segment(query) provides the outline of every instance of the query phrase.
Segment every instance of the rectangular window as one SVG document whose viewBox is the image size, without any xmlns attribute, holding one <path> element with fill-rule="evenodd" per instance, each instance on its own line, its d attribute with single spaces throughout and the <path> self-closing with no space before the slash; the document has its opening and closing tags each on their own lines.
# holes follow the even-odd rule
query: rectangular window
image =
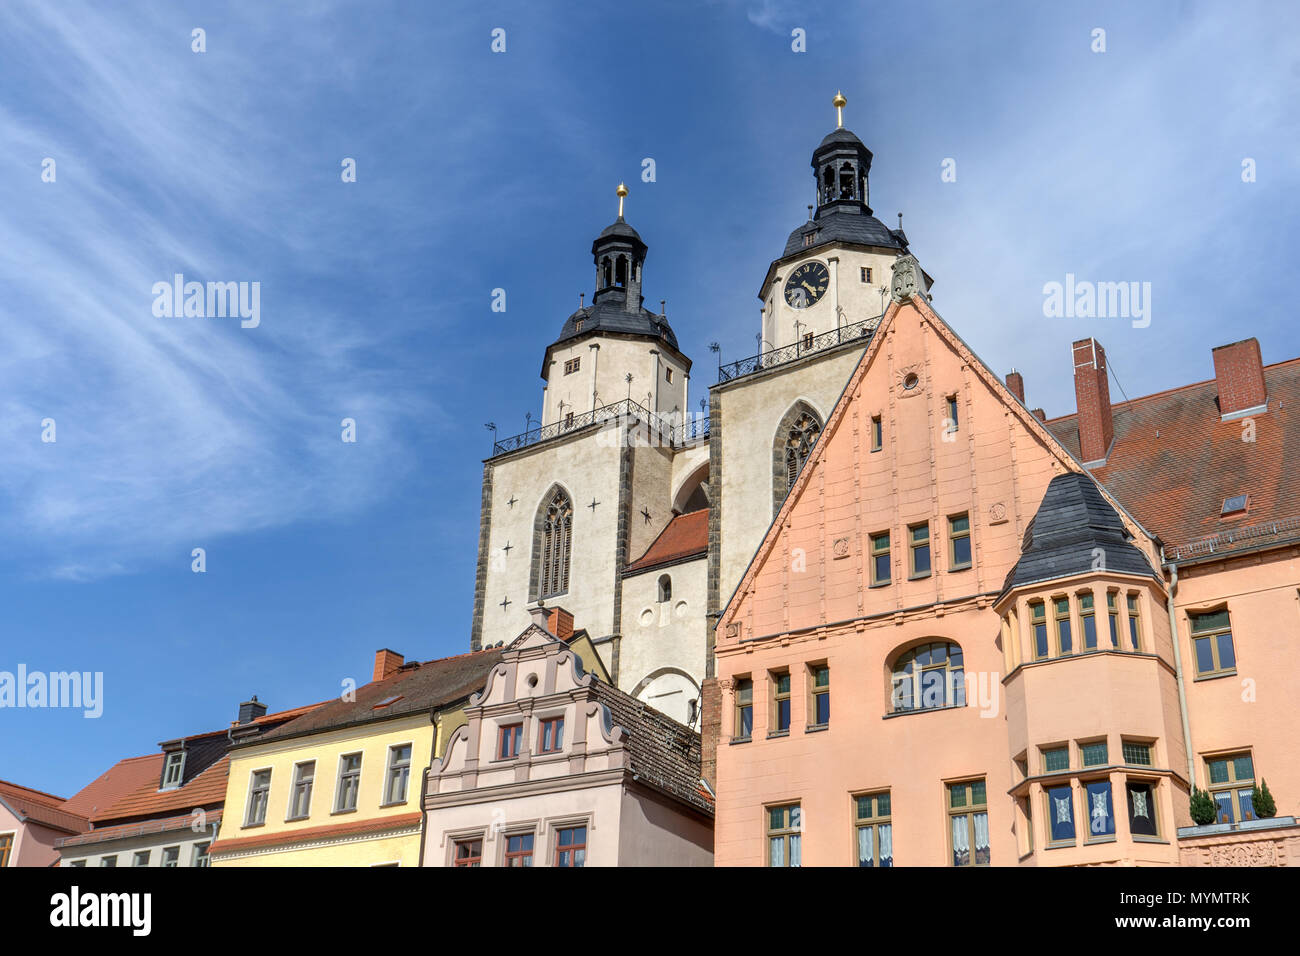
<svg viewBox="0 0 1300 956">
<path fill-rule="evenodd" d="M 734 739 L 749 739 L 752 733 L 753 703 L 753 692 L 752 679 L 739 679 L 736 683 L 736 707 Z"/>
<path fill-rule="evenodd" d="M 1130 593 L 1127 597 L 1129 632 L 1132 650 L 1137 651 L 1141 650 L 1138 594 Z"/>
<path fill-rule="evenodd" d="M 880 451 L 883 446 L 883 429 L 882 416 L 878 415 L 871 418 L 871 452 Z"/>
<path fill-rule="evenodd" d="M 532 867 L 533 856 L 534 836 L 531 832 L 527 834 L 507 835 L 504 859 L 504 866 L 517 868 Z"/>
<path fill-rule="evenodd" d="M 0 868 L 4 868 L 10 866 L 10 860 L 15 840 L 14 833 L 0 834 Z"/>
<path fill-rule="evenodd" d="M 1117 592 L 1111 591 L 1107 593 L 1107 599 L 1109 622 L 1109 628 L 1112 647 L 1118 650 L 1119 646 L 1118 613 L 1117 602 Z"/>
<path fill-rule="evenodd" d="M 674 372 L 673 368 L 665 366 L 665 379 L 667 383 L 673 383 Z"/>
<path fill-rule="evenodd" d="M 574 325 L 574 332 L 581 332 L 583 329 L 585 323 L 585 319 L 576 319 Z"/>
<path fill-rule="evenodd" d="M 1214 676 L 1235 673 L 1235 651 L 1228 610 L 1224 609 L 1209 613 L 1191 615 L 1192 629 L 1192 640 L 1195 654 L 1197 677 Z"/>
<path fill-rule="evenodd" d="M 1131 834 L 1155 837 L 1159 835 L 1155 809 L 1154 788 L 1153 784 L 1129 782 L 1125 785 L 1130 827 Z"/>
<path fill-rule="evenodd" d="M 888 584 L 891 579 L 890 538 L 889 531 L 871 535 L 872 575 L 872 585 L 878 585 Z"/>
<path fill-rule="evenodd" d="M 812 725 L 818 727 L 827 726 L 829 722 L 830 708 L 829 667 L 823 664 L 814 666 L 810 672 L 811 694 L 810 707 L 809 712 L 813 718 Z"/>
<path fill-rule="evenodd" d="M 777 673 L 773 672 L 770 676 L 773 689 L 773 698 L 772 727 L 776 733 L 788 733 L 791 721 L 791 676 L 789 672 Z"/>
<path fill-rule="evenodd" d="M 949 517 L 950 563 L 950 569 L 955 570 L 969 568 L 972 563 L 972 556 L 969 515 L 966 513 Z"/>
<path fill-rule="evenodd" d="M 165 847 L 162 852 L 162 868 L 178 868 L 179 864 L 180 846 Z"/>
<path fill-rule="evenodd" d="M 254 826 L 264 824 L 268 802 L 271 779 L 271 769 L 257 771 L 252 774 L 247 806 L 245 826 Z"/>
<path fill-rule="evenodd" d="M 860 281 L 863 283 L 870 283 L 872 280 L 872 267 L 860 267 Z"/>
<path fill-rule="evenodd" d="M 557 831 L 555 855 L 555 866 L 562 868 L 583 868 L 585 863 L 587 827 L 582 826 L 562 829 Z"/>
<path fill-rule="evenodd" d="M 1122 745 L 1123 763 L 1142 766 L 1152 766 L 1152 748 L 1150 744 L 1133 742 L 1125 740 Z"/>
<path fill-rule="evenodd" d="M 199 868 L 210 868 L 209 842 L 202 842 L 194 845 L 192 852 L 191 866 Z"/>
<path fill-rule="evenodd" d="M 910 572 L 912 577 L 923 577 L 929 575 L 931 566 L 930 558 L 929 527 L 928 523 L 909 526 L 910 558 Z"/>
<path fill-rule="evenodd" d="M 134 854 L 132 862 L 132 867 L 148 867 L 151 855 L 151 851 L 146 850 L 142 851 L 138 851 Z"/>
<path fill-rule="evenodd" d="M 1075 831 L 1072 786 L 1067 784 L 1044 788 L 1048 814 L 1049 828 L 1049 843 L 1056 845 L 1075 843 Z"/>
<path fill-rule="evenodd" d="M 858 867 L 892 867 L 892 831 L 890 793 L 886 791 L 881 793 L 863 795 L 855 797 L 855 826 Z"/>
<path fill-rule="evenodd" d="M 580 367 L 580 356 L 565 360 L 564 367 L 564 374 L 567 375 L 577 372 Z"/>
<path fill-rule="evenodd" d="M 561 751 L 563 744 L 563 738 L 564 718 L 562 716 L 545 719 L 540 722 L 539 753 L 555 753 Z"/>
<path fill-rule="evenodd" d="M 86 860 L 82 859 L 83 860 L 75 860 L 70 863 L 70 867 L 79 867 L 84 868 L 86 865 Z"/>
<path fill-rule="evenodd" d="M 1060 747 L 1042 751 L 1044 773 L 1054 773 L 1069 770 L 1069 752 L 1068 747 Z"/>
<path fill-rule="evenodd" d="M 1095 616 L 1094 598 L 1092 592 L 1080 592 L 1078 596 L 1080 618 L 1084 641 L 1084 651 L 1097 650 L 1097 634 Z"/>
<path fill-rule="evenodd" d="M 804 246 L 809 247 L 813 245 L 815 234 L 810 232 L 804 235 Z"/>
<path fill-rule="evenodd" d="M 802 340 L 802 348 L 806 350 L 813 347 L 814 332 L 803 333 Z"/>
<path fill-rule="evenodd" d="M 1252 796 L 1254 785 L 1253 761 L 1249 752 L 1207 759 L 1207 767 L 1210 793 L 1218 807 L 1218 823 L 1230 823 L 1254 819 Z"/>
<path fill-rule="evenodd" d="M 453 867 L 477 868 L 482 866 L 482 839 L 470 839 L 455 841 L 454 846 Z"/>
<path fill-rule="evenodd" d="M 406 803 L 407 797 L 412 750 L 411 744 L 389 747 L 388 765 L 385 788 L 385 805 Z"/>
<path fill-rule="evenodd" d="M 1084 792 L 1088 817 L 1088 841 L 1103 841 L 1115 835 L 1115 829 L 1111 785 L 1109 781 L 1089 781 L 1084 783 Z"/>
<path fill-rule="evenodd" d="M 315 761 L 310 761 L 295 766 L 289 811 L 287 819 L 291 820 L 309 817 L 314 775 Z"/>
<path fill-rule="evenodd" d="M 1045 605 L 1043 601 L 1030 602 L 1030 617 L 1034 640 L 1034 651 L 1035 659 L 1046 659 L 1049 655 L 1048 639 L 1046 621 Z"/>
<path fill-rule="evenodd" d="M 1070 605 L 1068 597 L 1053 598 L 1055 628 L 1057 639 L 1057 650 L 1059 655 L 1067 655 L 1072 653 L 1072 636 L 1070 616 Z"/>
<path fill-rule="evenodd" d="M 1100 741 L 1080 745 L 1082 767 L 1103 766 L 1108 763 L 1108 746 L 1106 741 Z"/>
<path fill-rule="evenodd" d="M 173 789 L 181 786 L 185 759 L 185 751 L 175 751 L 167 755 L 165 763 L 163 781 L 161 789 Z"/>
<path fill-rule="evenodd" d="M 957 397 L 955 394 L 946 397 L 945 404 L 947 419 L 945 423 L 945 431 L 949 433 L 953 433 L 957 431 L 959 426 L 958 417 L 958 406 Z"/>
<path fill-rule="evenodd" d="M 957 867 L 990 865 L 990 855 L 986 787 L 984 779 L 948 785 L 948 812 L 953 866 Z"/>
<path fill-rule="evenodd" d="M 772 867 L 801 867 L 801 809 L 799 803 L 767 808 L 768 865 Z"/>
<path fill-rule="evenodd" d="M 100 867 L 112 868 L 116 868 L 117 862 L 117 856 L 115 855 L 102 857 L 100 861 Z"/>
<path fill-rule="evenodd" d="M 523 723 L 517 723 L 500 727 L 498 735 L 498 750 L 497 755 L 499 759 L 508 759 L 515 758 L 518 754 L 522 739 Z"/>
<path fill-rule="evenodd" d="M 362 758 L 362 753 L 354 753 L 341 756 L 339 767 L 339 777 L 336 789 L 336 799 L 335 812 L 349 812 L 357 810 Z"/>
</svg>

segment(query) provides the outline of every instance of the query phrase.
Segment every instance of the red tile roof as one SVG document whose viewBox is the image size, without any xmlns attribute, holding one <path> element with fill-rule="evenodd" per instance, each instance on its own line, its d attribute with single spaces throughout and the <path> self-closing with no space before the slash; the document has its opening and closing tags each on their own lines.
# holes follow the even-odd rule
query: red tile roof
<svg viewBox="0 0 1300 956">
<path fill-rule="evenodd" d="M 1221 422 L 1217 403 L 1218 385 L 1211 380 L 1113 404 L 1114 441 L 1105 464 L 1090 471 L 1146 529 L 1162 538 L 1168 552 L 1222 534 L 1220 551 L 1300 537 L 1300 522 L 1285 521 L 1300 517 L 1300 482 L 1294 477 L 1300 466 L 1300 358 L 1264 367 L 1269 410 L 1251 416 L 1255 440 L 1246 442 L 1244 419 Z M 1076 457 L 1079 453 L 1077 414 L 1046 421 L 1046 425 Z M 1220 516 L 1225 498 L 1248 493 L 1248 511 L 1228 517 Z M 1277 532 L 1270 530 L 1273 522 L 1280 522 Z"/>
<path fill-rule="evenodd" d="M 94 822 L 140 817 L 210 806 L 224 803 L 230 760 L 224 756 L 180 787 L 166 791 L 159 791 L 162 761 L 158 754 L 157 771 L 134 789 L 128 792 L 107 808 L 91 816 Z"/>
<path fill-rule="evenodd" d="M 708 508 L 675 516 L 669 522 L 643 555 L 623 569 L 625 574 L 638 572 L 676 562 L 683 559 L 707 553 L 708 545 Z"/>
<path fill-rule="evenodd" d="M 368 833 L 402 829 L 420 825 L 424 814 L 418 812 L 399 814 L 344 823 L 319 826 L 239 838 L 221 840 L 211 846 L 210 853 L 214 855 L 261 847 L 284 846 L 334 837 L 352 836 Z"/>
<path fill-rule="evenodd" d="M 80 832 L 88 828 L 88 821 L 82 816 L 65 811 L 66 799 L 15 784 L 0 780 L 0 801 L 21 819 L 38 824 L 72 833 Z"/>
<path fill-rule="evenodd" d="M 79 835 L 58 840 L 58 848 L 63 848 L 101 843 L 115 840 L 187 829 L 191 828 L 195 819 L 189 812 L 181 815 L 138 821 L 99 828 Z M 220 822 L 222 814 L 220 808 L 206 812 L 205 824 L 208 828 Z"/>
<path fill-rule="evenodd" d="M 155 787 L 160 779 L 163 757 L 160 752 L 121 760 L 68 800 L 64 806 L 65 810 L 90 818 L 104 811 L 124 795 L 134 790 L 146 781 L 153 781 Z"/>
</svg>

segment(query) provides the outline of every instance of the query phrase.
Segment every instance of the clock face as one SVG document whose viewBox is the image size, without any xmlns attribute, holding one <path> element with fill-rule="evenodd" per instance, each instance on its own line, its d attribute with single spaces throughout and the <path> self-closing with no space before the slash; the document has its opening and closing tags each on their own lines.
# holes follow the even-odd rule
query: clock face
<svg viewBox="0 0 1300 956">
<path fill-rule="evenodd" d="M 801 265 L 794 270 L 785 283 L 784 294 L 787 304 L 796 309 L 807 308 L 817 303 L 825 293 L 829 284 L 829 274 L 826 266 L 818 261 L 811 261 Z"/>
</svg>

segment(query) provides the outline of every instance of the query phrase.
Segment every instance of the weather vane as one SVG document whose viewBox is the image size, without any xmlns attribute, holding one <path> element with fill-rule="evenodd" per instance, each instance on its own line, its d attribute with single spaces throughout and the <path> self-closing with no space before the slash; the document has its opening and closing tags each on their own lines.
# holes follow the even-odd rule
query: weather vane
<svg viewBox="0 0 1300 956">
<path fill-rule="evenodd" d="M 838 92 L 833 100 L 833 104 L 837 111 L 837 128 L 843 128 L 842 113 L 842 109 L 848 103 L 842 92 Z"/>
</svg>

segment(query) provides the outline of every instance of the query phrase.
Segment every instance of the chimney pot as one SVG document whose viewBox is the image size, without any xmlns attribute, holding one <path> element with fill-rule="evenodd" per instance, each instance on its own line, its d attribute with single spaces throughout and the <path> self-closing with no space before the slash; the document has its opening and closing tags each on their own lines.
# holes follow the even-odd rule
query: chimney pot
<svg viewBox="0 0 1300 956">
<path fill-rule="evenodd" d="M 1073 342 L 1073 360 L 1080 456 L 1085 464 L 1104 464 L 1113 440 L 1113 424 L 1105 352 L 1094 338 Z"/>
<path fill-rule="evenodd" d="M 372 678 L 372 682 L 379 681 L 391 676 L 398 671 L 404 662 L 404 656 L 392 650 L 385 648 L 376 651 Z"/>
<path fill-rule="evenodd" d="M 1247 412 L 1261 410 L 1267 403 L 1267 394 L 1264 379 L 1261 352 L 1257 339 L 1251 338 L 1212 349 L 1218 393 L 1221 421 L 1240 417 Z"/>
</svg>

